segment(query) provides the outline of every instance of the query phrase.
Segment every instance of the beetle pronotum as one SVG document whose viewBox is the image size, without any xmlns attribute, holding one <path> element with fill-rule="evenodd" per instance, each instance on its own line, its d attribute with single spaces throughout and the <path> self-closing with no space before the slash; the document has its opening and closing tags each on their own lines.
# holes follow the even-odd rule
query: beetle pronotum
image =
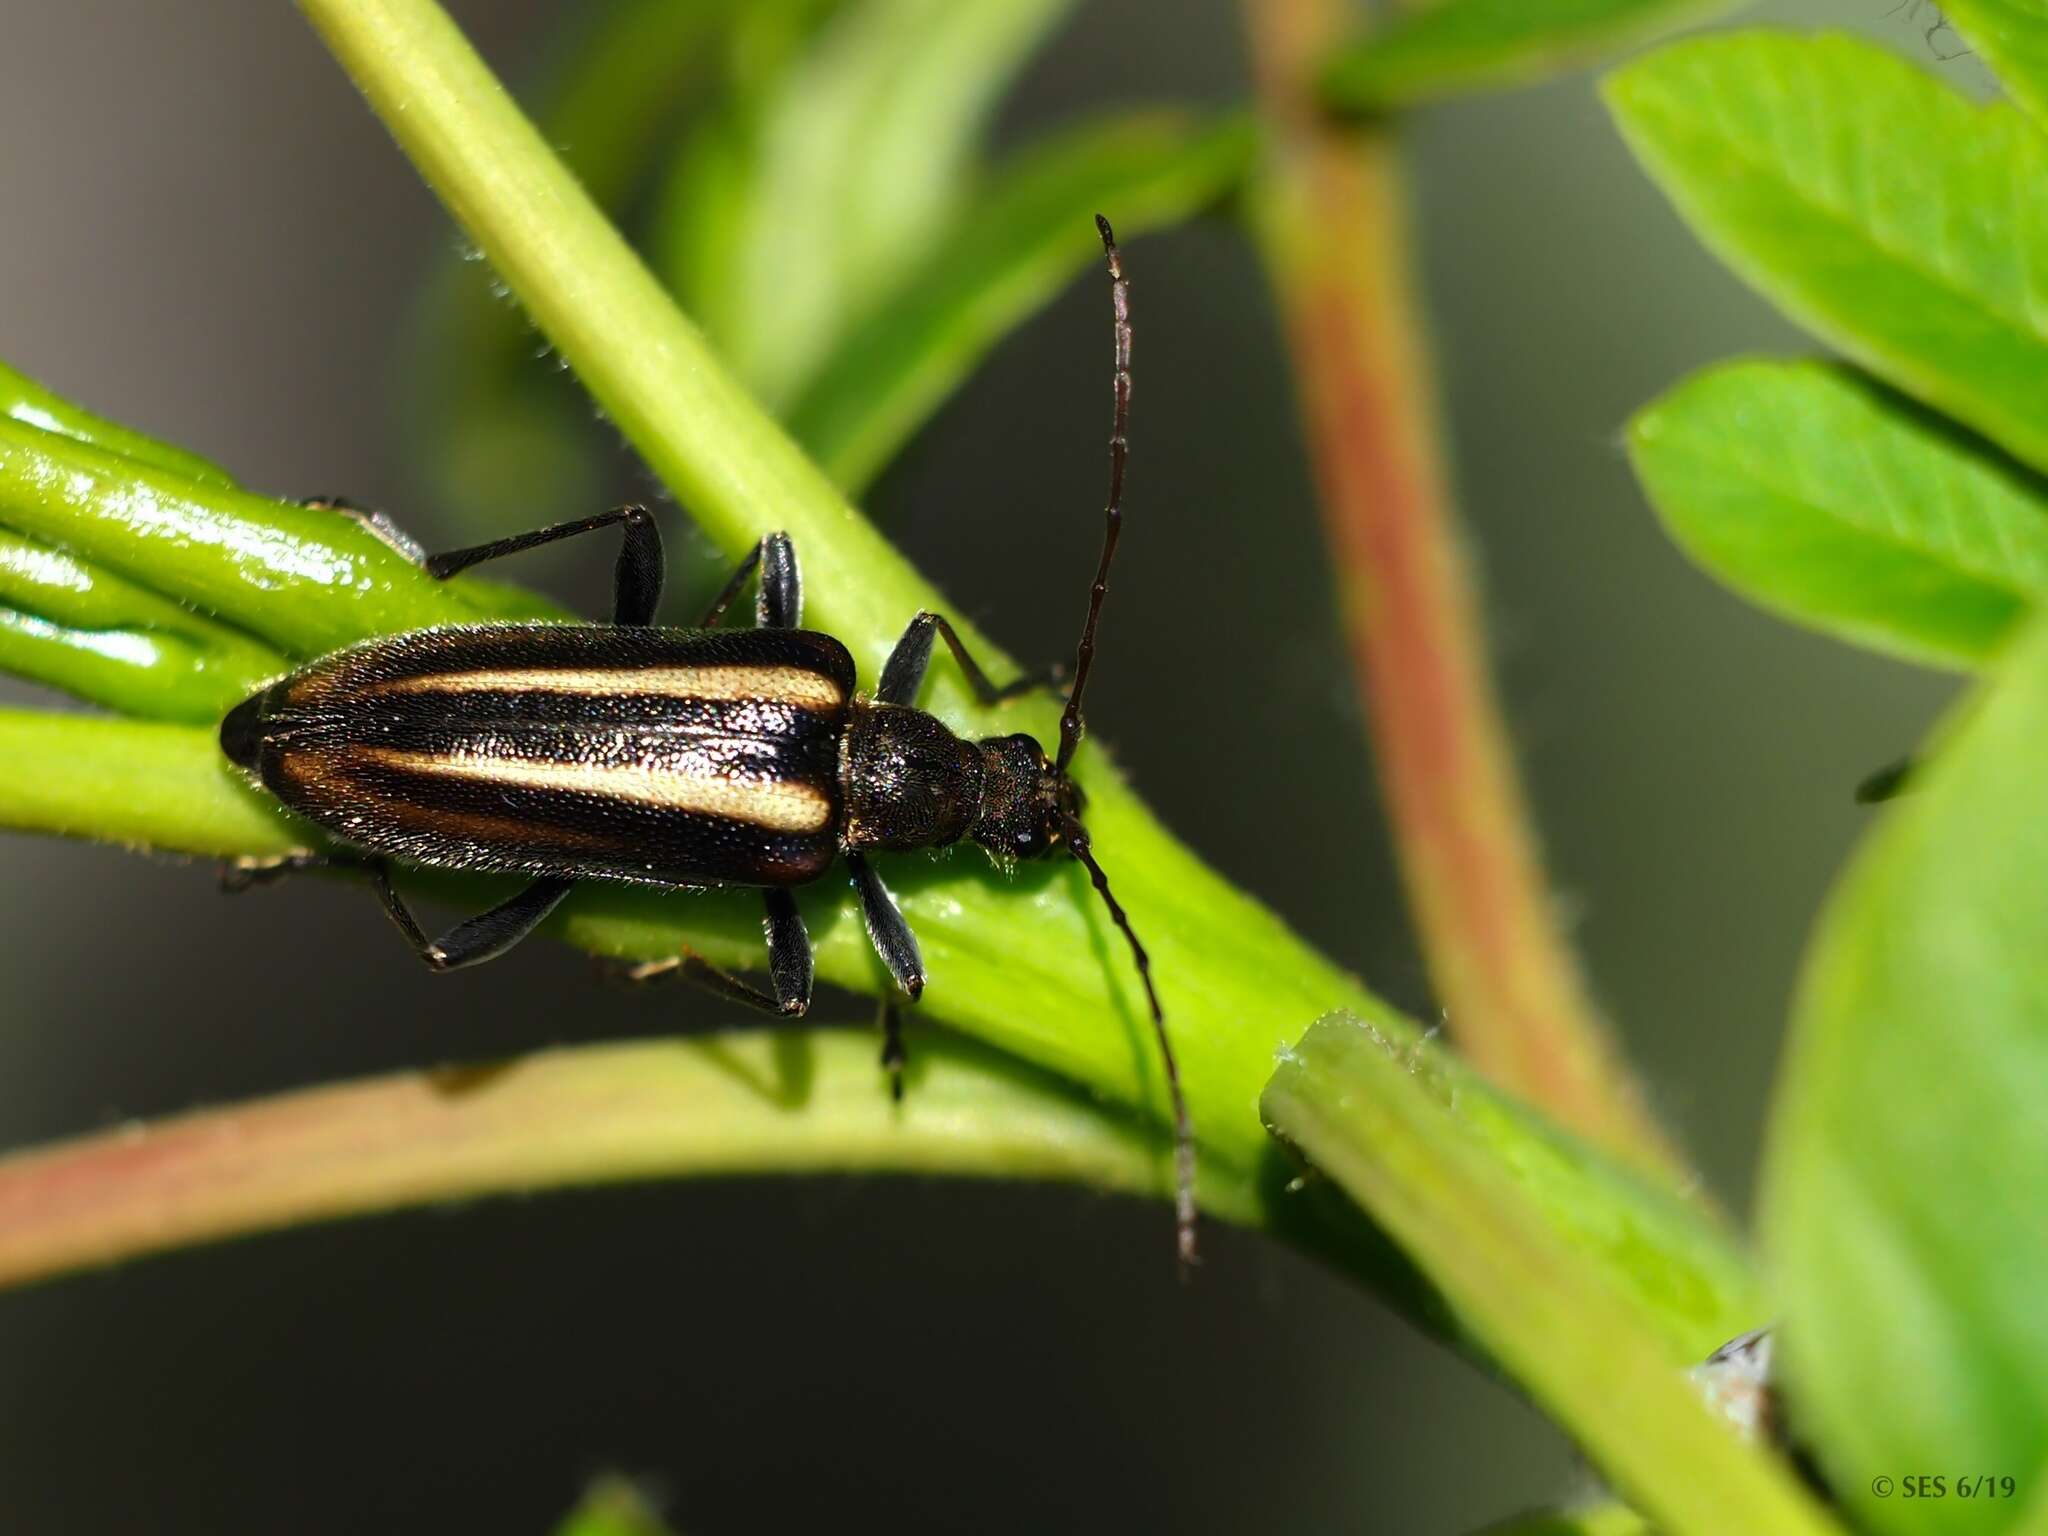
<svg viewBox="0 0 2048 1536">
<path fill-rule="evenodd" d="M 1110 224 L 1098 217 L 1114 304 L 1113 425 L 1105 534 L 1053 758 L 1028 734 L 965 740 L 913 704 L 939 637 L 985 705 L 1036 686 L 1031 678 L 994 686 L 941 615 L 919 612 L 891 652 L 872 698 L 857 694 L 853 658 L 835 637 L 801 629 L 801 582 L 792 544 L 779 532 L 759 541 L 694 629 L 653 627 L 663 577 L 659 537 L 648 511 L 636 505 L 456 552 L 427 557 L 379 517 L 370 526 L 440 580 L 492 559 L 616 524 L 624 531 L 610 625 L 486 624 L 427 629 L 369 641 L 323 657 L 266 687 L 227 714 L 220 731 L 224 752 L 285 803 L 360 852 L 287 862 L 362 864 L 395 924 L 436 971 L 490 960 L 532 932 L 580 880 L 612 880 L 674 889 L 730 884 L 764 889 L 770 992 L 688 953 L 641 970 L 673 969 L 738 1001 L 789 1017 L 807 1011 L 814 977 L 811 947 L 792 891 L 846 860 L 876 952 L 913 1001 L 925 982 L 918 943 L 867 856 L 974 840 L 1001 863 L 1067 853 L 1080 862 L 1129 946 L 1145 989 L 1175 1119 L 1177 1245 L 1184 1261 L 1194 1259 L 1193 1132 L 1146 954 L 1113 894 L 1081 819 L 1085 797 L 1068 772 L 1084 733 L 1083 704 L 1106 586 L 1120 531 L 1131 385 L 1128 291 Z M 530 876 L 522 892 L 430 941 L 391 884 L 386 859 L 429 867 Z M 748 577 L 757 577 L 756 628 L 718 627 Z M 890 1023 L 884 1063 L 900 1069 L 901 1041 Z"/>
</svg>

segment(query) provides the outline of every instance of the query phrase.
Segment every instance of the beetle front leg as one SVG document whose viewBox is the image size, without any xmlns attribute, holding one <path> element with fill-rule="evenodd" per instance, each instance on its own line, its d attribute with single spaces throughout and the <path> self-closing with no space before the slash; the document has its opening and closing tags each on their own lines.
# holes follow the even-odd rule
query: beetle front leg
<svg viewBox="0 0 2048 1536">
<path fill-rule="evenodd" d="M 624 972 L 628 980 L 643 982 L 675 974 L 709 991 L 758 1010 L 787 1018 L 803 1017 L 811 1002 L 814 974 L 813 950 L 795 900 L 788 890 L 771 887 L 765 891 L 767 942 L 772 995 L 685 948 L 677 955 L 631 966 Z"/>
<path fill-rule="evenodd" d="M 876 693 L 877 702 L 907 706 L 914 702 L 928 669 L 935 636 L 944 638 L 961 671 L 980 704 L 987 706 L 1008 700 L 1048 684 L 1058 675 L 1053 671 L 1025 674 L 1000 687 L 991 681 L 970 654 L 947 619 L 924 610 L 915 616 L 886 661 Z"/>
<path fill-rule="evenodd" d="M 903 991 L 914 1003 L 920 996 L 926 981 L 920 949 L 914 934 L 882 881 L 862 855 L 849 852 L 846 856 L 861 902 L 866 929 L 877 954 Z"/>
</svg>

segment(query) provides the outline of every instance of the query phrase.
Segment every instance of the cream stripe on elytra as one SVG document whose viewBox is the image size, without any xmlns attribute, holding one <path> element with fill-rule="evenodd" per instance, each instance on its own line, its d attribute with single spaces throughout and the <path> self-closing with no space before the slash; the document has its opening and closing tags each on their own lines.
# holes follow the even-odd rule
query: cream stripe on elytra
<svg viewBox="0 0 2048 1536">
<path fill-rule="evenodd" d="M 662 695 L 722 702 L 759 701 L 797 707 L 833 708 L 845 703 L 845 694 L 831 677 L 796 667 L 732 665 L 573 669 L 539 667 L 440 672 L 382 680 L 364 687 L 365 694 L 424 693 L 549 692 L 598 697 Z"/>
<path fill-rule="evenodd" d="M 393 769 L 468 781 L 478 785 L 549 789 L 606 796 L 660 808 L 719 817 L 778 832 L 815 833 L 830 826 L 831 802 L 819 787 L 785 780 L 741 781 L 712 774 L 654 770 L 643 765 L 572 761 L 533 761 L 509 758 L 435 754 L 381 746 L 359 746 L 353 755 Z"/>
</svg>

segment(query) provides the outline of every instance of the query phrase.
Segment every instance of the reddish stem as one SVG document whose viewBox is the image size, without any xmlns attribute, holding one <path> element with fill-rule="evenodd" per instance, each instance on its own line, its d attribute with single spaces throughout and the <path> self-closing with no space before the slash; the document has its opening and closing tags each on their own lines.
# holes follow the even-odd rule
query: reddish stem
<svg viewBox="0 0 2048 1536">
<path fill-rule="evenodd" d="M 1269 268 L 1283 313 L 1351 646 L 1409 897 L 1450 1035 L 1486 1075 L 1635 1162 L 1690 1183 L 1590 1002 L 1576 961 L 1558 928 L 1486 661 L 1483 622 L 1440 452 L 1432 368 L 1410 267 L 1406 193 L 1396 147 L 1386 128 L 1342 129 L 1316 116 L 1305 84 L 1342 20 L 1327 0 L 1245 0 L 1272 140 L 1258 207 Z"/>
</svg>

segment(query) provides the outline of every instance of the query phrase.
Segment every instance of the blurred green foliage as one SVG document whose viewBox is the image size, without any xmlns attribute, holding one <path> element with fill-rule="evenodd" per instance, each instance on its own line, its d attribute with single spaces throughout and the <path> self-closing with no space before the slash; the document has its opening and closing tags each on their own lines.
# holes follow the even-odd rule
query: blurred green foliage
<svg viewBox="0 0 2048 1536">
<path fill-rule="evenodd" d="M 1798 621 L 1896 656 L 1985 672 L 1831 899 L 1808 955 L 1761 1183 L 1766 1260 L 1780 1300 L 1792 1422 L 1860 1528 L 1891 1533 L 1990 1533 L 2020 1528 L 2027 1498 L 1984 1496 L 1975 1475 L 2013 1476 L 2025 1496 L 2048 1453 L 2048 1345 L 2038 1305 L 2048 1257 L 2032 1176 L 2048 1162 L 2048 909 L 2039 872 L 2046 857 L 2038 782 L 2048 751 L 2048 634 L 2035 617 L 2048 555 L 2048 437 L 2047 138 L 2019 106 L 1979 103 L 1900 58 L 1842 36 L 1750 32 L 1679 43 L 1617 72 L 1607 95 L 1626 138 L 1702 239 L 1762 293 L 1858 366 L 1744 362 L 1688 380 L 1637 418 L 1630 441 L 1643 481 L 1678 542 L 1737 590 Z M 2038 6 L 1981 0 L 1952 7 L 1951 20 L 2008 71 L 2018 101 L 2038 110 L 2048 18 Z M 1919 1470 L 1944 1476 L 1945 1498 L 1892 1497 Z"/>
</svg>

